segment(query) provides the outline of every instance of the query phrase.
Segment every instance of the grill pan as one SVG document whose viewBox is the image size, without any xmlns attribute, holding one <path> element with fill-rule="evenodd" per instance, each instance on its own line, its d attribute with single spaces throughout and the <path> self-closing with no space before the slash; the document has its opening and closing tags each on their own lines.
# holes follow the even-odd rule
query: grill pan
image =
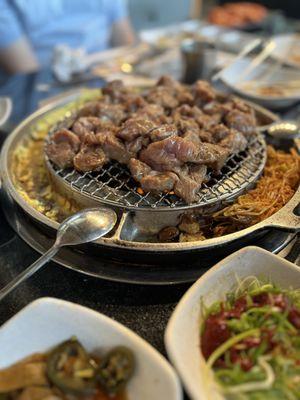
<svg viewBox="0 0 300 400">
<path fill-rule="evenodd" d="M 249 235 L 253 236 L 267 230 L 274 228 L 292 232 L 299 230 L 300 217 L 294 212 L 300 201 L 299 188 L 294 196 L 284 207 L 271 217 L 249 228 L 221 237 L 209 239 L 203 241 L 180 243 L 156 243 L 145 241 L 145 237 L 154 229 L 174 224 L 174 219 L 178 218 L 182 212 L 187 210 L 188 206 L 175 204 L 174 210 L 170 207 L 163 207 L 163 224 L 161 212 L 152 212 L 156 209 L 151 207 L 143 208 L 118 207 L 112 204 L 108 206 L 117 208 L 119 220 L 117 228 L 111 237 L 102 238 L 99 242 L 102 246 L 126 250 L 154 252 L 173 253 L 180 251 L 199 250 L 204 251 L 237 242 Z M 1 166 L 3 189 L 8 198 L 15 202 L 35 221 L 53 231 L 57 229 L 58 224 L 35 210 L 31 205 L 27 203 L 17 190 L 13 182 L 12 159 L 13 151 L 32 130 L 33 126 L 43 117 L 47 116 L 47 113 L 66 105 L 65 101 L 61 100 L 37 111 L 21 123 L 7 139 L 2 150 Z M 277 119 L 273 114 L 260 107 L 250 103 L 255 110 L 259 118 L 270 123 Z M 54 182 L 57 186 L 64 185 L 58 190 L 61 190 L 71 186 L 61 177 Z M 76 190 L 70 190 L 70 197 L 81 199 Z M 84 202 L 89 205 L 88 199 L 94 204 L 94 199 L 84 196 Z M 219 201 L 214 203 L 213 207 L 219 206 Z M 176 209 L 177 206 L 183 208 Z"/>
</svg>

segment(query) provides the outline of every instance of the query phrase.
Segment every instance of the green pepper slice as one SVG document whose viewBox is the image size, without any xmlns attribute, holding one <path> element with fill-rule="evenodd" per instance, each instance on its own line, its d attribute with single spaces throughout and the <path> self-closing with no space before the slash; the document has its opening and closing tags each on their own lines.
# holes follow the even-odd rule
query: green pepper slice
<svg viewBox="0 0 300 400">
<path fill-rule="evenodd" d="M 131 350 L 127 348 L 122 346 L 118 346 L 113 349 L 106 355 L 103 358 L 100 362 L 99 368 L 96 373 L 96 378 L 105 392 L 112 396 L 118 394 L 124 389 L 126 384 L 132 376 L 134 369 L 135 363 L 133 354 Z"/>
<path fill-rule="evenodd" d="M 89 356 L 81 344 L 75 339 L 71 339 L 55 347 L 50 353 L 47 360 L 47 376 L 51 383 L 65 393 L 81 396 L 86 396 L 94 394 L 96 391 L 95 370 L 93 365 Z"/>
</svg>

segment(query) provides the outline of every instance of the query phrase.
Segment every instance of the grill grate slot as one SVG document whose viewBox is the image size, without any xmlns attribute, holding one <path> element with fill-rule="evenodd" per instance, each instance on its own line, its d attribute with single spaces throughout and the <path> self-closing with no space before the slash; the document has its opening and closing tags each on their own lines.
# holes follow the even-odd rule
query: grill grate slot
<svg viewBox="0 0 300 400">
<path fill-rule="evenodd" d="M 141 209 L 151 208 L 154 209 L 177 209 L 190 207 L 183 200 L 172 194 L 163 193 L 159 194 L 147 193 L 141 195 L 138 191 L 139 185 L 131 178 L 129 170 L 124 166 L 116 162 L 112 162 L 108 164 L 99 172 L 83 173 L 70 169 L 59 169 L 51 162 L 47 159 L 47 165 L 58 179 L 62 180 L 74 190 L 101 202 L 110 204 L 117 207 Z M 265 142 L 261 134 L 257 133 L 251 137 L 251 139 L 246 150 L 236 155 L 232 155 L 229 159 L 219 175 L 210 174 L 209 181 L 203 185 L 198 194 L 198 201 L 191 206 L 196 207 L 204 206 L 234 198 L 256 181 L 262 172 L 266 161 L 266 149 Z"/>
</svg>

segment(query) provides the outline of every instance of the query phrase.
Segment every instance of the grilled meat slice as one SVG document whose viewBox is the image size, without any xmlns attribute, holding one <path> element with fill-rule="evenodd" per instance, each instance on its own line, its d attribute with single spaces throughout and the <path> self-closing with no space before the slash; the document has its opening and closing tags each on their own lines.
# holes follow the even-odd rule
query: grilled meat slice
<svg viewBox="0 0 300 400">
<path fill-rule="evenodd" d="M 178 100 L 174 96 L 174 89 L 166 86 L 157 86 L 150 90 L 146 96 L 146 99 L 149 103 L 153 103 L 159 105 L 168 110 L 172 109 L 178 106 L 179 104 Z"/>
<path fill-rule="evenodd" d="M 114 103 L 119 102 L 122 97 L 128 92 L 128 89 L 124 84 L 122 80 L 114 80 L 106 84 L 106 86 L 102 89 L 102 93 L 109 98 L 110 101 Z"/>
<path fill-rule="evenodd" d="M 110 121 L 104 121 L 97 117 L 89 116 L 91 117 L 81 117 L 75 121 L 72 127 L 72 131 L 78 135 L 81 140 L 85 135 L 86 134 L 91 132 L 95 133 L 99 131 L 100 130 L 104 130 L 108 129 L 110 130 L 114 130 L 114 126 L 112 122 Z"/>
<path fill-rule="evenodd" d="M 187 162 L 190 162 L 198 164 L 205 164 L 217 171 L 220 170 L 226 161 L 229 155 L 229 150 L 218 145 L 207 143 L 202 143 L 196 144 L 189 140 L 175 136 L 176 137 L 171 137 L 158 142 L 151 143 L 147 148 L 141 151 L 140 156 L 141 161 L 146 163 L 156 170 L 161 171 L 174 170 L 174 168 L 182 165 Z"/>
<path fill-rule="evenodd" d="M 129 168 L 134 179 L 140 183 L 142 188 L 146 192 L 155 192 L 157 193 L 167 191 L 171 191 L 173 188 L 175 183 L 178 179 L 175 173 L 169 172 L 158 172 L 153 170 L 147 165 L 139 160 L 132 158 L 129 163 Z"/>
<path fill-rule="evenodd" d="M 104 131 L 96 134 L 97 143 L 101 146 L 107 158 L 110 159 L 115 160 L 122 164 L 127 164 L 132 156 L 125 146 L 123 142 L 115 136 L 115 135 L 108 131 Z"/>
<path fill-rule="evenodd" d="M 186 203 L 192 203 L 198 200 L 197 194 L 202 185 L 206 178 L 207 171 L 207 167 L 204 165 L 190 165 L 189 168 L 186 164 L 183 168 L 177 168 L 176 172 L 179 179 L 175 182 L 174 190 L 175 194 L 186 201 Z"/>
<path fill-rule="evenodd" d="M 196 148 L 194 144 L 178 136 L 174 136 L 157 142 L 152 143 L 145 149 L 141 151 L 140 156 L 141 161 L 145 162 L 153 168 L 159 171 L 164 171 L 171 170 L 175 167 L 181 166 L 185 162 L 189 161 L 196 150 Z"/>
<path fill-rule="evenodd" d="M 240 132 L 234 129 L 231 129 L 226 137 L 223 138 L 218 144 L 222 147 L 227 148 L 231 154 L 235 154 L 240 152 L 246 149 L 247 145 L 247 140 L 244 135 Z"/>
<path fill-rule="evenodd" d="M 156 127 L 156 124 L 149 120 L 141 118 L 132 118 L 127 120 L 116 134 L 117 136 L 118 137 L 126 141 L 131 141 L 139 136 L 145 136 L 152 130 Z"/>
<path fill-rule="evenodd" d="M 73 160 L 75 169 L 82 172 L 88 172 L 98 170 L 100 170 L 105 163 L 109 161 L 100 145 L 95 145 L 83 143 L 81 147 L 80 152 L 75 156 Z"/>
<path fill-rule="evenodd" d="M 86 104 L 79 112 L 79 117 L 86 116 L 94 116 L 99 118 L 105 122 L 111 122 L 118 126 L 121 123 L 126 119 L 127 115 L 125 111 L 123 106 L 119 104 L 108 104 L 102 101 L 93 101 Z"/>
<path fill-rule="evenodd" d="M 131 118 L 136 118 L 150 120 L 157 124 L 164 123 L 166 122 L 167 118 L 164 108 L 157 104 L 152 104 L 146 103 L 146 105 L 138 109 L 135 113 L 131 114 Z"/>
<path fill-rule="evenodd" d="M 252 113 L 248 113 L 242 112 L 237 109 L 235 109 L 231 111 L 225 116 L 225 124 L 230 128 L 236 129 L 242 133 L 247 137 L 255 133 L 256 129 L 256 122 L 255 117 Z"/>
<path fill-rule="evenodd" d="M 77 135 L 66 129 L 62 129 L 54 133 L 46 147 L 45 151 L 51 161 L 60 168 L 67 168 L 73 166 L 73 159 L 76 154 L 80 148 L 80 141 Z"/>
<path fill-rule="evenodd" d="M 192 87 L 192 93 L 194 97 L 194 101 L 195 105 L 201 107 L 210 102 L 216 99 L 216 92 L 208 82 L 200 80 L 197 80 Z"/>
<path fill-rule="evenodd" d="M 220 142 L 221 140 L 225 138 L 229 135 L 230 129 L 226 126 L 224 124 L 220 124 L 216 126 L 215 126 L 210 129 L 210 134 L 211 132 L 213 142 L 216 143 Z"/>
<path fill-rule="evenodd" d="M 175 125 L 173 124 L 164 124 L 152 130 L 149 135 L 152 142 L 154 142 L 162 140 L 172 136 L 176 136 L 178 135 L 178 131 Z"/>
</svg>

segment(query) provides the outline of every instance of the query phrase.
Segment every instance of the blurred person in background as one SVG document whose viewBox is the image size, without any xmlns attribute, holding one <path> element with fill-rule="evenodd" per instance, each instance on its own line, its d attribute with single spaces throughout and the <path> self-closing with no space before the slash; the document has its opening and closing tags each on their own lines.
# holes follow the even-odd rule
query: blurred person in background
<svg viewBox="0 0 300 400">
<path fill-rule="evenodd" d="M 126 0 L 0 0 L 0 69 L 10 73 L 20 73 L 33 72 L 44 66 L 50 66 L 53 50 L 56 45 L 64 44 L 72 48 L 83 48 L 88 53 L 101 51 L 113 46 L 128 45 L 134 43 L 134 34 L 128 18 Z"/>
</svg>

